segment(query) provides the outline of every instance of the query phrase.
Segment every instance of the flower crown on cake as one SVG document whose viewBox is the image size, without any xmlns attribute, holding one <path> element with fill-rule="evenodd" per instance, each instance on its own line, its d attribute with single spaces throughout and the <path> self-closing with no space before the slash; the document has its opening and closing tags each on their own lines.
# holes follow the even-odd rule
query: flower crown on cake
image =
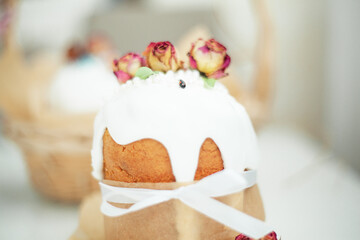
<svg viewBox="0 0 360 240">
<path fill-rule="evenodd" d="M 143 53 L 144 58 L 139 54 L 131 52 L 118 59 L 113 60 L 113 70 L 115 75 L 120 83 L 124 83 L 129 80 L 135 77 L 139 77 L 141 79 L 145 79 L 150 76 L 159 72 L 176 71 L 180 69 L 186 69 L 184 66 L 184 61 L 180 61 L 178 60 L 175 48 L 168 40 L 163 42 L 151 42 Z M 224 77 L 228 75 L 225 71 L 231 61 L 226 48 L 214 39 L 211 39 L 206 41 L 200 38 L 192 44 L 191 48 L 187 55 L 189 68 L 198 70 L 200 73 L 205 83 L 205 86 L 212 87 L 214 86 L 217 79 Z"/>
</svg>

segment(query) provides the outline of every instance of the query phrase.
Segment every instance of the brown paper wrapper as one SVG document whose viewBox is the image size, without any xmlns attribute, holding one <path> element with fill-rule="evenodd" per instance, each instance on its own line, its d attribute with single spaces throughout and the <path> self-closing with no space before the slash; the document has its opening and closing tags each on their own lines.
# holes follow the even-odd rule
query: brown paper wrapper
<svg viewBox="0 0 360 240">
<path fill-rule="evenodd" d="M 162 239 L 175 236 L 173 239 L 186 239 L 190 240 L 197 239 L 229 239 L 233 240 L 238 233 L 216 222 L 197 212 L 176 200 L 165 202 L 144 210 L 145 212 L 134 213 L 132 217 L 122 218 L 125 217 L 115 218 L 105 217 L 100 211 L 100 207 L 102 199 L 100 192 L 96 192 L 87 196 L 81 204 L 80 209 L 79 226 L 68 240 L 105 240 L 105 229 L 107 229 L 107 239 L 138 239 L 138 236 L 144 239 Z M 238 194 L 234 194 L 219 199 L 230 206 L 234 206 L 245 213 L 262 220 L 265 218 L 262 202 L 258 188 L 256 185 Z M 125 228 L 125 230 L 121 235 L 128 234 L 124 237 L 115 234 Z M 147 234 L 159 235 L 154 238 Z M 115 225 L 123 222 L 125 225 Z M 175 217 L 179 212 L 181 216 Z M 126 226 L 131 228 L 126 230 Z M 141 234 L 136 232 L 141 230 Z M 176 224 L 175 219 L 178 219 Z M 170 211 L 167 213 L 163 211 Z"/>
<path fill-rule="evenodd" d="M 161 240 L 175 239 L 180 240 L 199 240 L 203 239 L 212 240 L 233 240 L 239 233 L 213 220 L 189 207 L 178 200 L 173 199 L 141 210 L 118 217 L 110 217 L 104 216 L 105 236 L 106 240 L 124 239 Z M 218 200 L 236 209 L 261 220 L 265 219 L 264 211 L 261 197 L 257 185 L 238 193 L 216 198 Z M 174 189 L 184 185 L 177 183 L 124 183 L 112 181 L 103 181 L 109 185 L 121 187 L 162 189 Z M 119 204 L 111 203 L 118 207 L 127 208 L 131 206 L 130 204 Z"/>
<path fill-rule="evenodd" d="M 79 223 L 78 227 L 69 240 L 105 240 L 103 215 L 100 211 L 100 207 L 102 199 L 100 192 L 94 192 L 84 198 L 80 206 L 79 211 Z"/>
</svg>

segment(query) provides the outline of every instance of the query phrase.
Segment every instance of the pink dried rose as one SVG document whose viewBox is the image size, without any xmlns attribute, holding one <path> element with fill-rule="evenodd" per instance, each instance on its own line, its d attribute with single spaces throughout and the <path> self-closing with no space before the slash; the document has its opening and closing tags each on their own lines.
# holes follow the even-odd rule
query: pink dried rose
<svg viewBox="0 0 360 240">
<path fill-rule="evenodd" d="M 163 41 L 165 42 L 156 42 L 158 43 L 151 42 L 143 53 L 143 54 L 146 58 L 147 65 L 153 70 L 156 71 L 161 71 L 165 72 L 170 70 L 175 71 L 182 67 L 183 63 L 177 60 L 175 47 L 168 41 Z"/>
<path fill-rule="evenodd" d="M 276 233 L 274 232 L 272 232 L 263 237 L 258 240 L 278 240 L 277 237 Z M 236 240 L 253 240 L 255 239 L 250 238 L 243 234 L 238 235 L 235 239 Z"/>
<path fill-rule="evenodd" d="M 199 39 L 194 43 L 192 44 L 192 48 L 188 54 L 190 67 L 199 71 L 209 78 L 219 79 L 228 75 L 225 71 L 229 65 L 231 61 L 230 57 L 227 54 L 227 49 L 221 44 L 214 39 L 211 39 L 205 42 L 203 39 Z"/>
<path fill-rule="evenodd" d="M 272 232 L 270 233 L 264 237 L 260 239 L 263 240 L 277 240 L 277 234 L 274 232 Z"/>
<path fill-rule="evenodd" d="M 146 63 L 144 58 L 138 54 L 134 53 L 129 53 L 119 59 L 115 59 L 113 62 L 113 71 L 115 75 L 120 83 L 124 83 L 135 76 L 137 70 L 141 67 L 146 66 Z"/>
<path fill-rule="evenodd" d="M 242 234 L 238 235 L 235 239 L 236 240 L 252 240 L 250 238 Z"/>
</svg>

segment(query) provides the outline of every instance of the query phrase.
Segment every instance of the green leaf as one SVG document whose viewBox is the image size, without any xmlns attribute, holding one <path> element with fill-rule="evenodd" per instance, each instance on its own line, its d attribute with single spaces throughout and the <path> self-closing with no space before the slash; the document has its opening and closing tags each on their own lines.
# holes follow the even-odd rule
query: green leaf
<svg viewBox="0 0 360 240">
<path fill-rule="evenodd" d="M 205 88 L 213 88 L 215 84 L 216 80 L 216 79 L 211 78 L 203 77 L 204 83 Z"/>
<path fill-rule="evenodd" d="M 135 76 L 141 78 L 139 79 L 143 79 L 143 80 L 154 74 L 154 73 L 150 68 L 146 67 L 140 67 L 136 72 Z"/>
</svg>

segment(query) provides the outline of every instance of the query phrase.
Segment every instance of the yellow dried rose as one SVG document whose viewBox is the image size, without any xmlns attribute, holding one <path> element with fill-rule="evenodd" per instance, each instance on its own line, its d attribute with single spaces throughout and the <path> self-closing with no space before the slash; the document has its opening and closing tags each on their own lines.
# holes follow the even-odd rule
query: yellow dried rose
<svg viewBox="0 0 360 240">
<path fill-rule="evenodd" d="M 227 76 L 227 73 L 225 73 L 226 68 L 228 67 L 231 61 L 230 57 L 227 54 L 227 49 L 221 44 L 214 39 L 211 39 L 205 42 L 203 39 L 199 39 L 194 43 L 192 44 L 192 48 L 188 54 L 190 67 L 197 70 L 205 75 L 206 77 L 216 79 L 221 78 Z"/>
<path fill-rule="evenodd" d="M 144 57 L 145 56 L 148 67 L 155 71 L 161 71 L 165 72 L 170 70 L 175 71 L 182 67 L 182 63 L 177 60 L 175 47 L 169 42 L 167 41 L 163 41 L 165 42 L 150 43 L 146 49 L 143 53 Z"/>
</svg>

